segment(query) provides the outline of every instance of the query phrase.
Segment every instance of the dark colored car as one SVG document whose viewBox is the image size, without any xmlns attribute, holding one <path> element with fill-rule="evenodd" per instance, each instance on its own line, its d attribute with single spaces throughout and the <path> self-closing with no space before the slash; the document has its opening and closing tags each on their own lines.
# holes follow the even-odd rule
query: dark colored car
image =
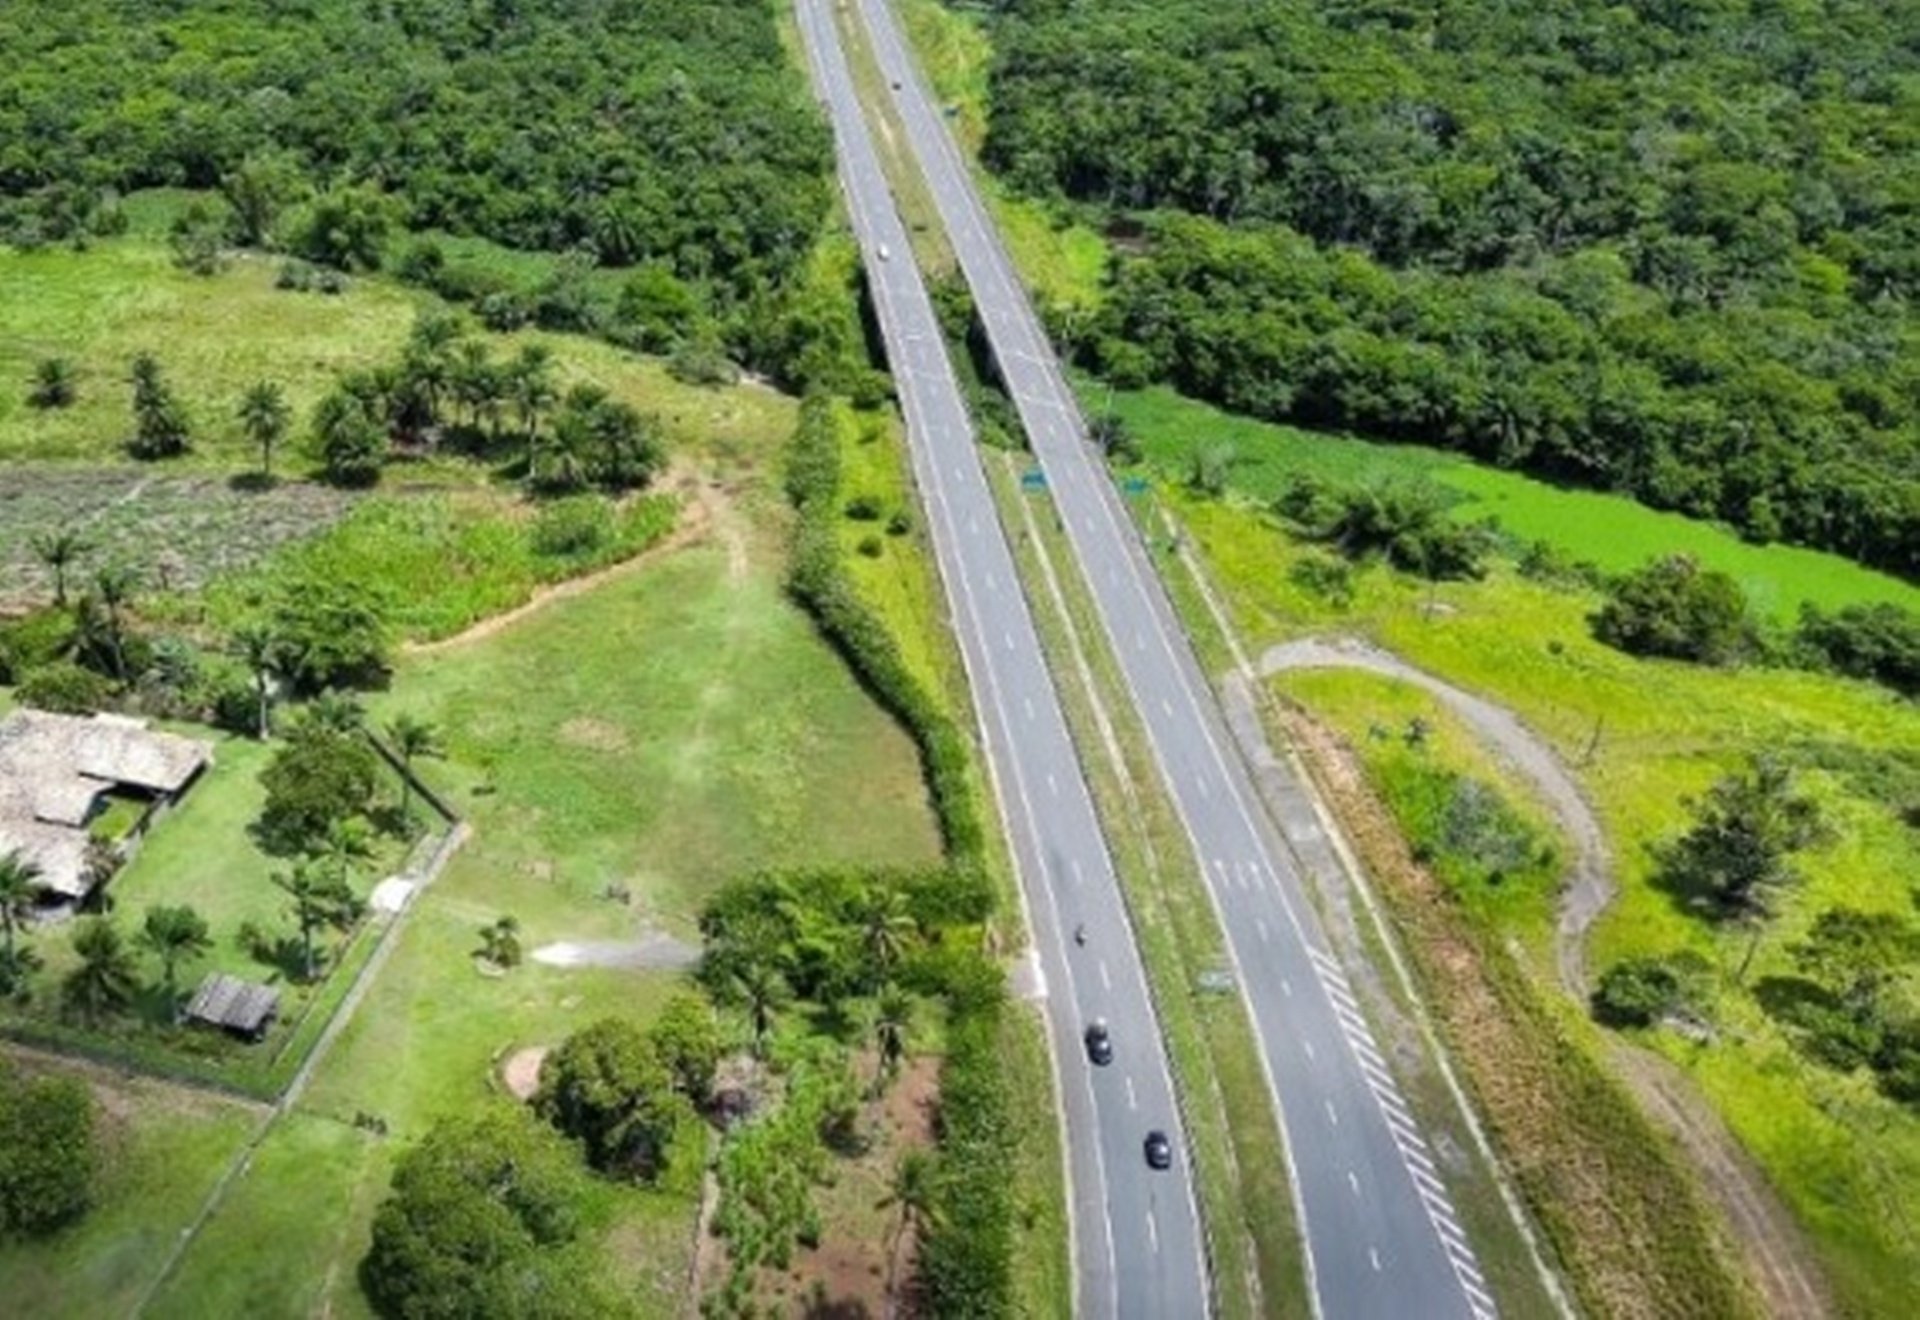
<svg viewBox="0 0 1920 1320">
<path fill-rule="evenodd" d="M 1151 1169 L 1163 1171 L 1170 1168 L 1173 1156 L 1172 1145 L 1166 1133 L 1160 1130 L 1152 1130 L 1147 1134 L 1144 1144 L 1144 1151 L 1147 1164 Z"/>
<path fill-rule="evenodd" d="M 1095 1065 L 1104 1066 L 1111 1063 L 1113 1056 L 1113 1047 L 1109 1029 L 1104 1022 L 1097 1020 L 1086 1028 L 1084 1039 L 1089 1058 Z"/>
</svg>

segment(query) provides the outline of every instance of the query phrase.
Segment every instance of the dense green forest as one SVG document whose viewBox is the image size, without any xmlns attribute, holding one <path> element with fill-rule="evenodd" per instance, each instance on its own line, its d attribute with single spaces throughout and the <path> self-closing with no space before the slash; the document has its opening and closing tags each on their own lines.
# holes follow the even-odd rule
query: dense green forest
<svg viewBox="0 0 1920 1320">
<path fill-rule="evenodd" d="M 1500 463 L 1633 493 L 1650 504 L 1729 521 L 1757 538 L 1809 542 L 1911 575 L 1920 570 L 1920 15 L 1916 0 L 1248 0 L 1005 0 L 996 22 L 986 162 L 1022 190 L 1088 207 L 1124 239 L 1101 317 L 1081 327 L 1092 362 L 1123 383 L 1155 378 L 1253 415 L 1449 445 Z"/>
<path fill-rule="evenodd" d="M 479 235 L 516 248 L 586 252 L 604 266 L 655 265 L 700 291 L 723 316 L 792 281 L 812 245 L 830 201 L 830 143 L 778 38 L 771 4 L 716 0 L 23 0 L 0 7 L 0 237 L 19 243 L 58 241 L 111 227 L 114 194 L 157 185 L 221 190 L 235 217 L 235 238 L 251 243 L 315 218 L 336 232 L 365 224 L 363 200 L 375 190 L 393 219 L 407 226 Z M 379 260 L 378 249 L 334 243 L 357 264 Z"/>
</svg>

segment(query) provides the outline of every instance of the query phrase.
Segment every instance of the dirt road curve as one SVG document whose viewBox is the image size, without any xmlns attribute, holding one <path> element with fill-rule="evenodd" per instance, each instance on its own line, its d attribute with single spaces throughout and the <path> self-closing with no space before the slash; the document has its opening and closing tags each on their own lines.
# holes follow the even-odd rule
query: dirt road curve
<svg viewBox="0 0 1920 1320">
<path fill-rule="evenodd" d="M 1616 893 L 1604 831 L 1569 769 L 1549 744 L 1506 709 L 1463 690 L 1360 638 L 1300 639 L 1270 648 L 1255 665 L 1261 677 L 1291 670 L 1340 667 L 1376 673 L 1422 687 L 1462 718 L 1503 763 L 1530 782 L 1553 812 L 1575 851 L 1570 878 L 1561 896 L 1556 941 L 1557 970 L 1564 990 L 1583 1003 L 1588 992 L 1584 947 L 1586 933 Z M 1682 1072 L 1659 1056 L 1616 1041 L 1612 1052 L 1617 1074 L 1630 1086 L 1642 1108 L 1682 1144 L 1725 1214 L 1747 1260 L 1750 1274 L 1776 1316 L 1810 1317 L 1830 1316 L 1832 1308 L 1804 1237 L 1752 1159 L 1726 1129 Z"/>
</svg>

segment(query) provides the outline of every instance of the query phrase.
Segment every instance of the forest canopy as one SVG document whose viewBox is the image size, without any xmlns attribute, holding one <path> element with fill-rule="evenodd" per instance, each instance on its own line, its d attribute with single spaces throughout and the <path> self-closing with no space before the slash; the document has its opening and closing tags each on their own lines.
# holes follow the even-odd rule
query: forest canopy
<svg viewBox="0 0 1920 1320">
<path fill-rule="evenodd" d="M 1916 0 L 1670 0 L 1622 5 L 1592 0 L 1248 0 L 1007 0 L 996 24 L 986 161 L 1027 193 L 1069 200 L 1140 240 L 1126 243 L 1090 345 L 1099 366 L 1123 382 L 1155 378 L 1254 415 L 1451 445 L 1493 461 L 1630 492 L 1651 504 L 1729 521 L 1753 536 L 1819 544 L 1910 575 L 1920 570 L 1920 32 Z"/>
<path fill-rule="evenodd" d="M 524 249 L 586 249 L 605 265 L 661 262 L 681 278 L 709 284 L 722 302 L 788 281 L 809 251 L 829 203 L 829 141 L 778 38 L 770 3 L 730 0 L 257 0 L 19 0 L 0 9 L 0 231 L 65 238 L 111 193 L 155 186 L 226 190 L 238 209 L 293 186 L 306 193 L 372 185 L 388 195 L 406 225 L 472 234 Z"/>
</svg>

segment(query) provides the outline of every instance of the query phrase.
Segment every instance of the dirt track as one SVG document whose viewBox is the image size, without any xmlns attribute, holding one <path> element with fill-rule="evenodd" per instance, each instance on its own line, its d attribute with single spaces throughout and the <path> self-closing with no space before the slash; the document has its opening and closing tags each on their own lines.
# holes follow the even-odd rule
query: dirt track
<svg viewBox="0 0 1920 1320">
<path fill-rule="evenodd" d="M 1420 686 L 1457 713 L 1507 766 L 1526 778 L 1546 801 L 1575 850 L 1571 877 L 1561 895 L 1555 957 L 1563 990 L 1583 1004 L 1588 992 L 1584 952 L 1585 934 L 1616 893 L 1604 832 L 1567 766 L 1549 744 L 1506 709 L 1463 690 L 1361 639 L 1302 639 L 1273 647 L 1258 659 L 1260 676 L 1301 669 L 1348 668 L 1380 674 Z M 1738 1240 L 1752 1278 L 1775 1315 L 1799 1317 L 1823 1317 L 1833 1312 L 1808 1243 L 1760 1170 L 1679 1069 L 1653 1053 L 1616 1041 L 1611 1052 L 1615 1072 L 1631 1089 L 1643 1110 L 1676 1138 L 1689 1155 Z"/>
</svg>

